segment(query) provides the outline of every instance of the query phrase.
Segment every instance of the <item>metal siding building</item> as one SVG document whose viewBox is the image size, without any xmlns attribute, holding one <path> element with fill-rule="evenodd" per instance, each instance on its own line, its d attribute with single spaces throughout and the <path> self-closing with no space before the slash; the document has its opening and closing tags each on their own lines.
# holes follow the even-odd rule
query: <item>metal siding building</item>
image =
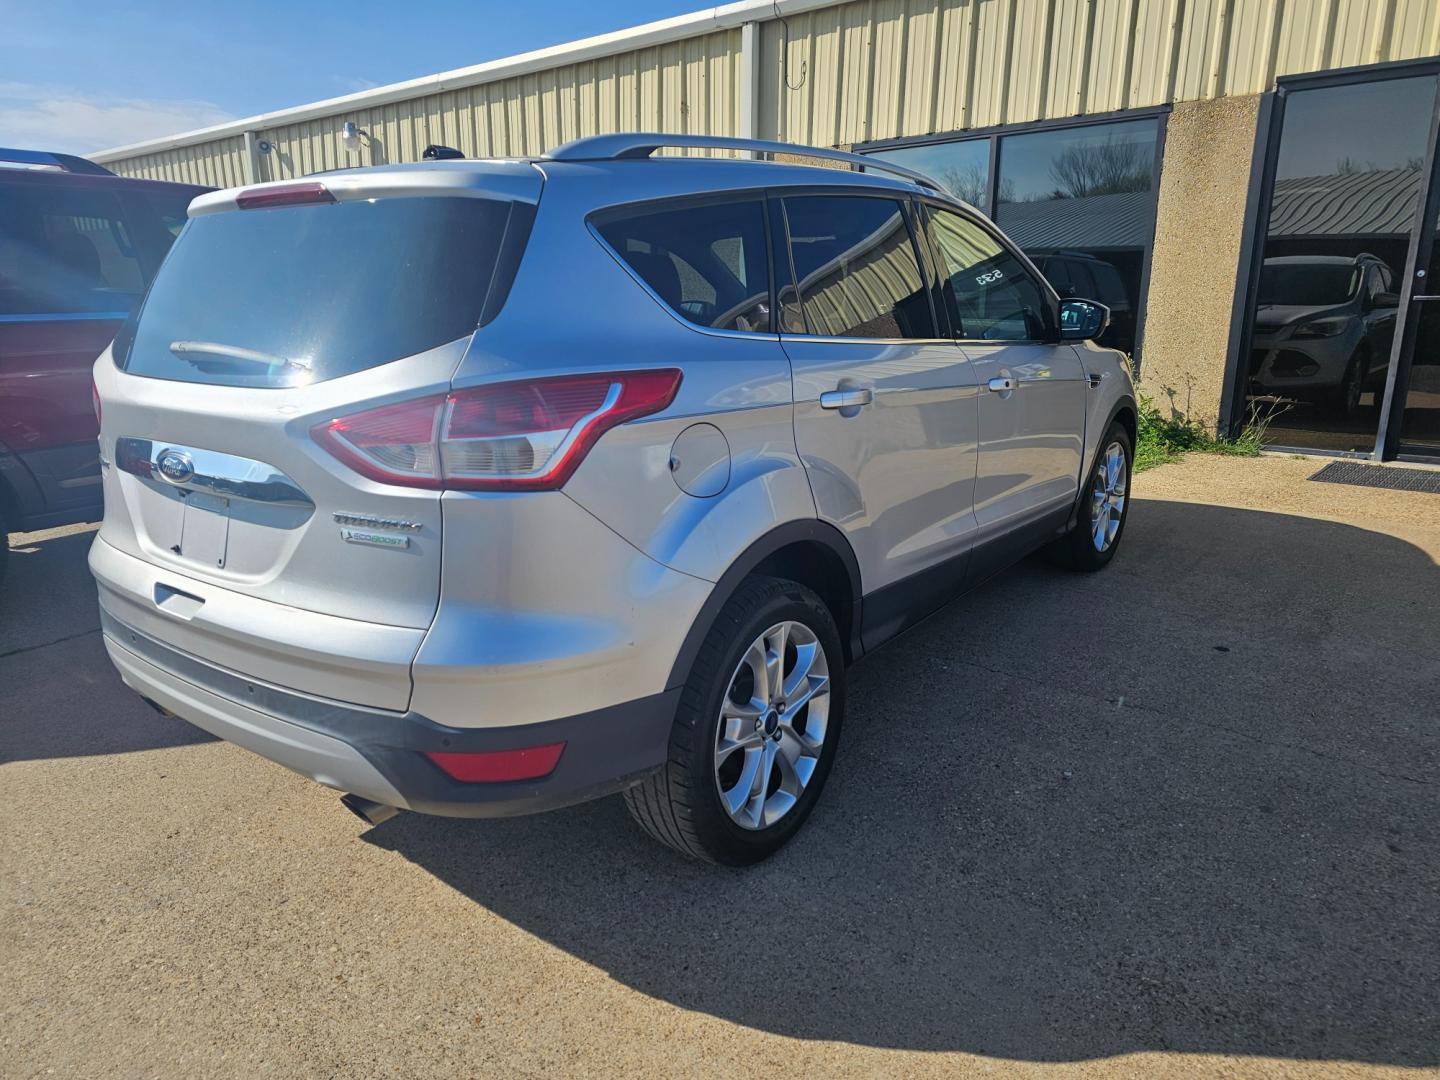
<svg viewBox="0 0 1440 1080">
<path fill-rule="evenodd" d="M 582 135 L 622 130 L 748 135 L 821 145 L 837 145 L 1264 92 L 1282 75 L 1440 54 L 1440 4 L 1432 0 L 858 0 L 849 4 L 750 0 L 583 41 L 92 156 L 121 175 L 226 186 L 258 179 L 284 179 L 351 164 L 416 160 L 427 143 L 445 143 L 473 156 L 529 155 Z M 360 162 L 339 147 L 339 126 L 348 119 L 371 134 L 371 154 Z M 267 155 L 252 152 L 262 139 L 274 148 Z"/>
<path fill-rule="evenodd" d="M 1419 301 L 1440 203 L 1435 133 L 1440 122 L 1440 0 L 744 0 L 639 27 L 93 155 L 123 175 L 224 186 L 288 179 L 335 168 L 418 160 L 430 143 L 454 147 L 467 156 L 534 156 L 580 136 L 630 130 L 754 137 L 882 154 L 930 174 L 997 220 L 1060 294 L 1101 300 L 1115 316 L 1101 341 L 1135 357 L 1146 393 L 1163 407 L 1229 432 L 1277 400 L 1293 411 L 1282 444 L 1345 453 L 1440 455 L 1440 321 L 1405 314 Z M 1316 296 L 1339 261 L 1365 279 L 1364 300 L 1355 300 L 1367 327 L 1393 325 L 1394 345 L 1366 330 L 1365 353 L 1391 357 L 1381 385 L 1315 344 L 1336 320 L 1297 324 L 1282 346 L 1257 330 L 1263 290 L 1298 272 Z M 873 285 L 882 294 L 891 278 L 876 266 Z M 359 137 L 343 143 L 342 127 L 354 124 Z"/>
</svg>

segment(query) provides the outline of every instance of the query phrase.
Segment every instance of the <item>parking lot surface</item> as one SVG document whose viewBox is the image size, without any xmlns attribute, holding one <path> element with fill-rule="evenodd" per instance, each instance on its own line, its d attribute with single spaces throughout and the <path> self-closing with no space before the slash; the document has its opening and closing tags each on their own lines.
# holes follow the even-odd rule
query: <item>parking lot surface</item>
<svg viewBox="0 0 1440 1080">
<path fill-rule="evenodd" d="M 1435 1076 L 1440 1045 L 1440 497 L 1308 483 L 1318 461 L 1194 457 L 1139 476 L 1124 548 L 1106 573 L 1078 577 L 1030 560 L 961 600 L 856 668 L 840 756 L 822 803 L 797 841 L 768 864 L 740 873 L 691 864 L 640 836 L 617 798 L 524 820 L 456 821 L 406 814 L 369 831 L 326 789 L 151 710 L 121 685 L 104 655 L 85 558 L 90 531 L 17 539 L 0 609 L 0 1077 L 99 1076 L 1044 1075 Z"/>
</svg>

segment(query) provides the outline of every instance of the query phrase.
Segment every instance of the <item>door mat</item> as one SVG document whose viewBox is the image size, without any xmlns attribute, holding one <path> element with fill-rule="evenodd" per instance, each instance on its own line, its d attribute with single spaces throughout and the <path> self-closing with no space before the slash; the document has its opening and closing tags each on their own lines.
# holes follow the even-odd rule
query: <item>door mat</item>
<svg viewBox="0 0 1440 1080">
<path fill-rule="evenodd" d="M 1379 466 L 1350 462 L 1336 462 L 1326 465 L 1308 479 L 1314 481 L 1426 493 L 1440 494 L 1440 471 L 1389 466 Z"/>
</svg>

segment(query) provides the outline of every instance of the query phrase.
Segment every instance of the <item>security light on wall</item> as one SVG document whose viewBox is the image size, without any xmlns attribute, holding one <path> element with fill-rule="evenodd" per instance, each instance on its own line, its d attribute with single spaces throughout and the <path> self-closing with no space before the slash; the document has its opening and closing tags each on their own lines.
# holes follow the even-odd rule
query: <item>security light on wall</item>
<svg viewBox="0 0 1440 1080">
<path fill-rule="evenodd" d="M 359 128 L 353 121 L 346 121 L 341 128 L 340 137 L 345 150 L 350 153 L 357 153 L 361 148 L 363 138 L 368 138 L 368 133 Z"/>
</svg>

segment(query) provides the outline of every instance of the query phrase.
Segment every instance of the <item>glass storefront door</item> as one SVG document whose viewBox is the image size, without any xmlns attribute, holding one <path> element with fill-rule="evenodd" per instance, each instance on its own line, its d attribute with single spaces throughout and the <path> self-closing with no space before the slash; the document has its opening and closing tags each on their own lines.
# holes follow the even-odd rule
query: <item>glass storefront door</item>
<svg viewBox="0 0 1440 1080">
<path fill-rule="evenodd" d="M 1408 309 L 1409 329 L 1402 344 L 1402 370 L 1396 389 L 1403 402 L 1403 411 L 1398 413 L 1399 434 L 1398 449 L 1401 454 L 1440 458 L 1440 243 L 1435 242 L 1440 223 L 1432 216 L 1430 234 L 1421 238 L 1421 251 L 1429 250 L 1429 259 L 1417 261 L 1425 276 L 1414 275 Z"/>
<path fill-rule="evenodd" d="M 1274 167 L 1258 282 L 1250 315 L 1250 353 L 1243 359 L 1248 417 L 1269 419 L 1268 442 L 1289 447 L 1370 454 L 1375 450 L 1400 313 L 1401 293 L 1428 173 L 1425 165 L 1436 108 L 1437 74 L 1429 73 L 1397 77 L 1393 70 L 1374 77 L 1284 91 L 1281 96 L 1280 139 Z"/>
<path fill-rule="evenodd" d="M 1281 82 L 1273 128 L 1263 232 L 1248 312 L 1248 353 L 1237 362 L 1248 420 L 1267 420 L 1267 441 L 1273 446 L 1375 456 L 1440 456 L 1440 247 L 1432 243 L 1440 207 L 1434 160 L 1440 113 L 1440 64 L 1429 62 Z"/>
</svg>

